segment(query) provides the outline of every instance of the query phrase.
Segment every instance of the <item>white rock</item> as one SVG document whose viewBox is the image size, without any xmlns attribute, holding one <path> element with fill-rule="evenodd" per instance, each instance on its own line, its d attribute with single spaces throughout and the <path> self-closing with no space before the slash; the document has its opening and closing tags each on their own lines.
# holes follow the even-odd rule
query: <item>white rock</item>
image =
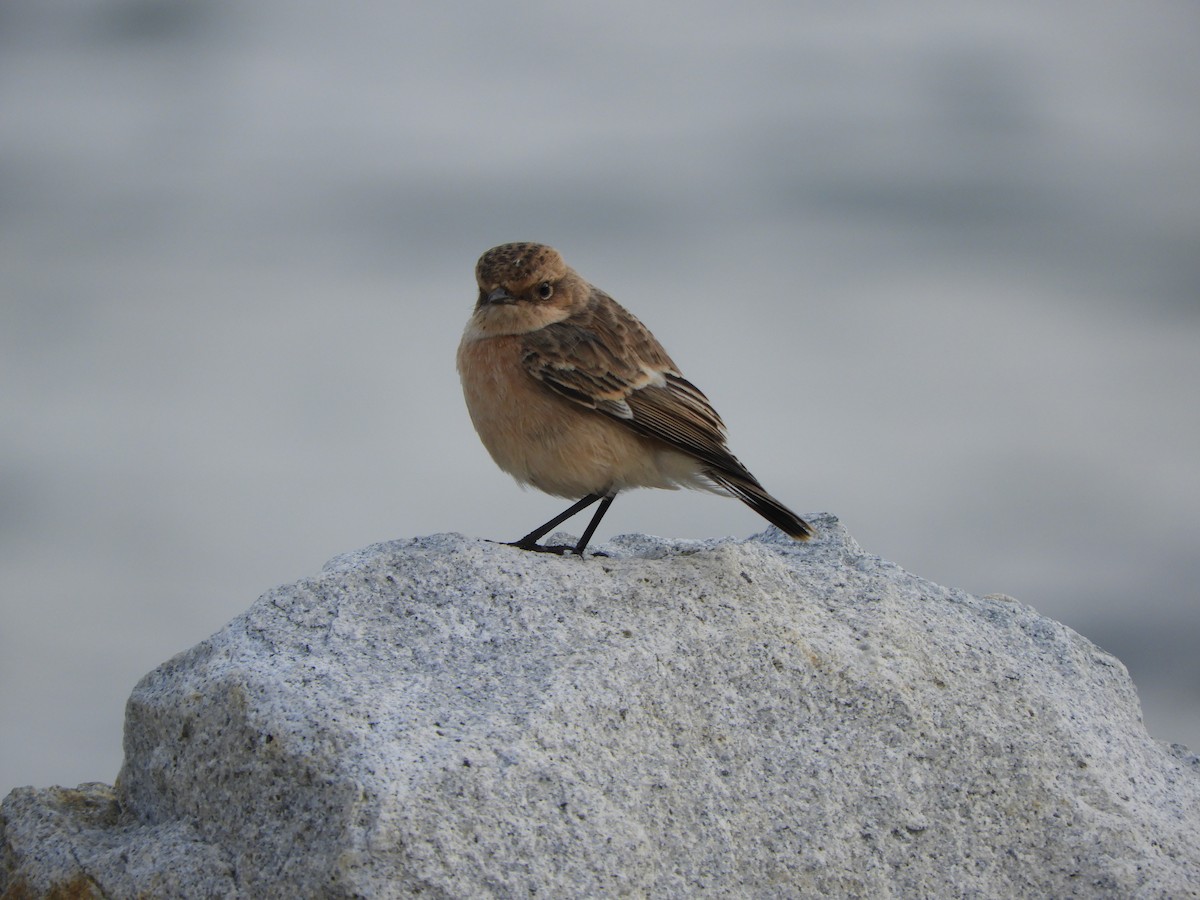
<svg viewBox="0 0 1200 900">
<path fill-rule="evenodd" d="M 1200 759 L 1147 736 L 1133 686 L 1120 662 L 1073 632 L 1006 597 L 979 598 L 930 583 L 862 551 L 829 516 L 816 518 L 820 539 L 799 545 L 777 534 L 751 541 L 681 542 L 633 535 L 603 546 L 609 557 L 561 558 L 448 535 L 383 544 L 332 561 L 317 577 L 271 591 L 216 635 L 150 673 L 136 688 L 127 707 L 125 762 L 116 787 L 14 791 L 4 802 L 1 889 L 40 896 L 68 883 L 104 896 L 361 897 L 807 896 L 1196 897 L 1200 871 Z"/>
</svg>

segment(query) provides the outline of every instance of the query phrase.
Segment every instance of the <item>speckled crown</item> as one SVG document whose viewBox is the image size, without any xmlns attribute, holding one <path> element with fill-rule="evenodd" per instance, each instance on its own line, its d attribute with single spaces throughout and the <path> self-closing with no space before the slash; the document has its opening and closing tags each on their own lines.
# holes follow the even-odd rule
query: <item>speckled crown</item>
<svg viewBox="0 0 1200 900">
<path fill-rule="evenodd" d="M 518 242 L 500 245 L 489 250 L 480 257 L 476 267 L 476 276 L 479 286 L 486 290 L 501 286 L 513 289 L 539 281 L 557 279 L 565 273 L 566 267 L 561 255 L 553 247 L 533 242 Z"/>
</svg>

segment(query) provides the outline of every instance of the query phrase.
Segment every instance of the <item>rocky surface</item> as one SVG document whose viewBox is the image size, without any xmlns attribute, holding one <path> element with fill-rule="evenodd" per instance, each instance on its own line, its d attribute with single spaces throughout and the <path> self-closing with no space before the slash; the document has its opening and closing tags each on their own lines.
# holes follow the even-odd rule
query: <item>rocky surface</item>
<svg viewBox="0 0 1200 900">
<path fill-rule="evenodd" d="M 316 577 L 270 591 L 216 635 L 145 676 L 128 701 L 124 765 L 115 786 L 14 790 L 2 805 L 0 893 L 4 896 L 182 897 L 755 896 L 1183 897 L 1200 895 L 1200 760 L 1147 736 L 1132 683 L 1119 660 L 1011 598 L 973 596 L 928 582 L 861 550 L 832 517 L 823 516 L 818 541 L 798 545 L 776 533 L 748 541 L 674 542 L 634 535 L 601 546 L 608 557 L 560 558 L 449 535 L 394 542 L 335 559 Z"/>
</svg>

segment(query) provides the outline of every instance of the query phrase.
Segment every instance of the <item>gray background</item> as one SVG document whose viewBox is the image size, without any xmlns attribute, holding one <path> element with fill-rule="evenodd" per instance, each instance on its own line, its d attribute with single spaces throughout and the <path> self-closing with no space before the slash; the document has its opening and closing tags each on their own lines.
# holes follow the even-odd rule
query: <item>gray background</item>
<svg viewBox="0 0 1200 900">
<path fill-rule="evenodd" d="M 559 510 L 561 501 L 519 489 L 492 465 L 469 426 L 452 363 L 474 296 L 472 265 L 485 248 L 509 240 L 543 240 L 644 319 L 728 421 L 733 449 L 774 493 L 799 511 L 833 511 L 866 548 L 931 579 L 979 593 L 1008 592 L 1114 651 L 1132 670 L 1154 735 L 1200 747 L 1200 562 L 1200 103 L 1200 11 L 1193 2 L 773 3 L 297 3 L 280 0 L 3 0 L 0 15 L 0 788 L 111 779 L 119 767 L 122 703 L 139 675 L 217 629 L 268 587 L 312 573 L 330 556 L 373 542 L 446 530 L 512 540 Z M 619 499 L 599 536 L 634 530 L 679 537 L 754 534 L 764 523 L 735 501 L 696 494 L 642 492 Z"/>
</svg>

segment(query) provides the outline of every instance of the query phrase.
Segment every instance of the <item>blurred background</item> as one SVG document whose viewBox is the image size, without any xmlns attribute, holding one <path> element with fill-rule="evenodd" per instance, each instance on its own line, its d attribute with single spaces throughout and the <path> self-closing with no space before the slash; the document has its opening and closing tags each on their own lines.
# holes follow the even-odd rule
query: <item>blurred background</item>
<svg viewBox="0 0 1200 900">
<path fill-rule="evenodd" d="M 1013 595 L 1112 651 L 1132 670 L 1154 736 L 1200 748 L 1200 60 L 1200 8 L 1189 2 L 848 3 L 481 2 L 320 4 L 257 0 L 3 0 L 0 12 L 0 788 L 113 780 L 120 763 L 123 703 L 139 676 L 218 629 L 270 587 L 314 573 L 330 556 L 378 541 L 445 531 L 512 540 L 561 509 L 560 500 L 521 490 L 488 459 L 466 417 L 454 367 L 455 345 L 474 301 L 473 264 L 494 243 L 541 240 L 639 315 L 727 419 L 733 449 L 774 493 L 801 512 L 833 511 L 867 550 L 948 586 Z M 750 536 L 765 524 L 738 502 L 699 494 L 639 492 L 616 503 L 599 537 L 636 530 L 675 537 Z"/>
</svg>

